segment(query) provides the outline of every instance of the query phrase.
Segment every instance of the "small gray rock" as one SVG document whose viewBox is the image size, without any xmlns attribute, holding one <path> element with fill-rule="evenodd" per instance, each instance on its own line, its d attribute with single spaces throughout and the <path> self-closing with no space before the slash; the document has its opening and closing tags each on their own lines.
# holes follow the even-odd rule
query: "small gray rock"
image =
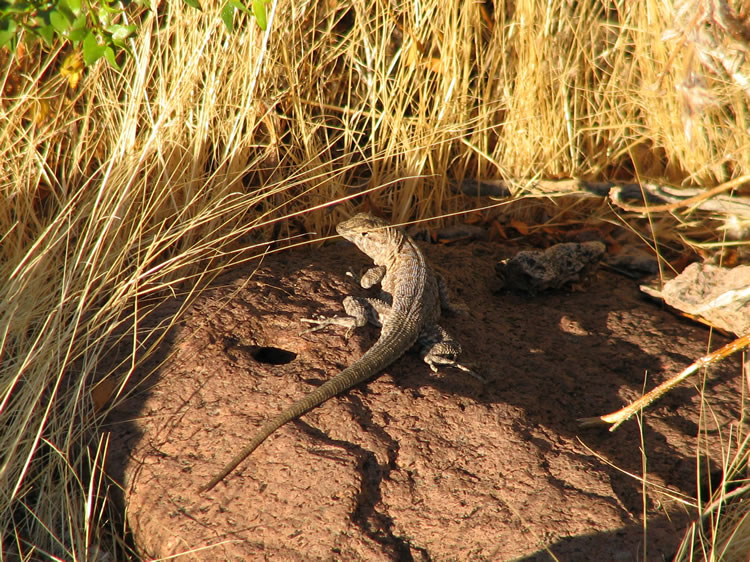
<svg viewBox="0 0 750 562">
<path fill-rule="evenodd" d="M 606 245 L 596 240 L 582 243 L 563 243 L 557 244 L 543 251 L 539 250 L 522 251 L 512 258 L 500 261 L 496 266 L 496 272 L 501 281 L 502 287 L 514 290 L 524 291 L 533 294 L 542 291 L 561 288 L 568 283 L 581 279 L 590 268 L 598 263 L 606 251 Z"/>
</svg>

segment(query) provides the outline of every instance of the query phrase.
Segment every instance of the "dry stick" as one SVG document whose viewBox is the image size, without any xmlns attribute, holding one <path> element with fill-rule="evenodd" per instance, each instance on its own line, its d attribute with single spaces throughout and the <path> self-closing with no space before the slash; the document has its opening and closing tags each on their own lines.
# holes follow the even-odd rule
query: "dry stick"
<svg viewBox="0 0 750 562">
<path fill-rule="evenodd" d="M 713 352 L 700 358 L 676 376 L 666 381 L 624 408 L 612 413 L 597 417 L 581 418 L 577 420 L 582 428 L 613 424 L 608 431 L 613 431 L 638 411 L 646 407 L 699 369 L 712 363 L 717 362 L 736 352 L 740 351 L 750 344 L 750 332 Z"/>
<path fill-rule="evenodd" d="M 679 195 L 671 193 L 669 189 L 679 189 L 672 186 L 651 183 L 633 184 L 635 183 L 591 182 L 580 179 L 523 181 L 519 179 L 505 180 L 488 180 L 464 181 L 456 188 L 468 195 L 491 195 L 499 197 L 509 197 L 513 186 L 525 185 L 536 188 L 547 194 L 556 195 L 567 194 L 571 190 L 580 190 L 601 197 L 608 197 L 613 204 L 626 211 L 642 213 L 671 211 L 684 207 L 694 207 L 700 210 L 711 210 L 707 200 L 715 200 L 728 210 L 724 213 L 735 214 L 743 217 L 750 216 L 750 200 L 746 197 L 720 196 L 722 192 L 733 190 L 750 180 L 750 174 L 745 174 L 690 197 L 683 198 Z M 642 206 L 632 205 L 623 201 L 623 197 L 628 198 L 635 186 L 639 186 L 641 197 L 652 195 L 672 202 L 663 204 Z M 481 192 L 488 186 L 497 192 Z M 703 187 L 687 188 L 694 192 Z"/>
<path fill-rule="evenodd" d="M 634 212 L 644 212 L 642 213 L 670 211 L 678 208 L 692 205 L 698 203 L 722 192 L 730 190 L 750 180 L 750 175 L 744 175 L 726 182 L 697 195 L 684 200 L 662 205 L 646 206 L 633 206 L 615 199 L 617 193 L 616 189 L 610 192 L 610 198 L 614 203 L 625 211 Z"/>
</svg>

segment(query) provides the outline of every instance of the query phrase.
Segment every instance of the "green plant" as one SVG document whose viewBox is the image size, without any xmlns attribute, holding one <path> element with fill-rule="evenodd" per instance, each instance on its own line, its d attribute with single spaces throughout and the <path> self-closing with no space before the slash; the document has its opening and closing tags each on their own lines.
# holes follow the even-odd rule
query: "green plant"
<svg viewBox="0 0 750 562">
<path fill-rule="evenodd" d="M 0 47 L 8 46 L 14 51 L 20 41 L 32 42 L 41 39 L 47 46 L 51 46 L 57 39 L 70 42 L 74 47 L 82 49 L 83 60 L 86 65 L 91 65 L 104 56 L 113 67 L 119 68 L 116 58 L 118 53 L 127 50 L 126 39 L 135 32 L 136 25 L 128 24 L 124 14 L 125 5 L 120 1 L 99 0 L 92 2 L 81 0 L 13 0 L 0 3 Z"/>
<path fill-rule="evenodd" d="M 49 47 L 57 40 L 70 42 L 76 49 L 81 48 L 84 64 L 91 65 L 104 56 L 113 67 L 120 69 L 116 57 L 122 52 L 129 52 L 126 40 L 136 31 L 136 25 L 128 22 L 126 9 L 130 2 L 117 0 L 11 0 L 0 2 L 0 48 L 8 46 L 13 52 L 21 41 L 32 42 L 40 39 Z M 221 18 L 228 32 L 234 32 L 234 12 L 239 11 L 255 18 L 260 28 L 267 29 L 266 5 L 271 0 L 252 0 L 250 9 L 238 0 L 228 0 L 221 9 Z M 185 4 L 197 10 L 202 10 L 198 0 L 183 0 Z M 149 0 L 136 0 L 135 4 L 150 10 Z"/>
<path fill-rule="evenodd" d="M 222 8 L 221 13 L 222 20 L 228 32 L 233 34 L 234 28 L 233 17 L 235 10 L 239 11 L 248 15 L 254 16 L 259 27 L 265 31 L 267 27 L 267 22 L 265 4 L 270 2 L 270 0 L 252 0 L 252 10 L 247 7 L 241 2 L 237 0 L 228 0 Z M 193 3 L 198 4 L 197 0 L 183 0 L 189 5 L 195 7 Z"/>
</svg>

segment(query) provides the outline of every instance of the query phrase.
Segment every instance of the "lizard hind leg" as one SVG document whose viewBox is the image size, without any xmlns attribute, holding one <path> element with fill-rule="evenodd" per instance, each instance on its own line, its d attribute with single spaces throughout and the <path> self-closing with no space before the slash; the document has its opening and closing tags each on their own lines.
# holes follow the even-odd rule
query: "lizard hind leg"
<svg viewBox="0 0 750 562">
<path fill-rule="evenodd" d="M 430 328 L 425 328 L 419 338 L 418 343 L 421 348 L 421 357 L 430 367 L 433 372 L 437 372 L 439 366 L 450 366 L 463 371 L 486 384 L 486 379 L 468 367 L 458 362 L 457 358 L 461 353 L 462 349 L 460 343 L 454 339 L 438 324 Z"/>
</svg>

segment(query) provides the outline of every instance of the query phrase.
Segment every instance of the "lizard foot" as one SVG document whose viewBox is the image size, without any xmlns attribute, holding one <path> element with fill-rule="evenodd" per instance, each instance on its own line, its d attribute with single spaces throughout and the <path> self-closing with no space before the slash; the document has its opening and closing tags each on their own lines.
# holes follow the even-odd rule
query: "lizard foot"
<svg viewBox="0 0 750 562">
<path fill-rule="evenodd" d="M 487 379 L 477 373 L 471 369 L 459 363 L 455 363 L 451 365 L 465 372 L 469 375 L 478 380 L 484 384 L 488 383 Z"/>
<path fill-rule="evenodd" d="M 472 377 L 478 380 L 484 384 L 488 382 L 485 378 L 474 371 L 468 367 L 457 362 L 452 362 L 447 364 L 449 365 L 463 371 Z M 431 366 L 435 372 L 438 369 L 431 365 Z"/>
<path fill-rule="evenodd" d="M 450 366 L 463 371 L 474 378 L 485 384 L 489 381 L 470 368 L 454 360 L 447 357 L 437 356 L 429 356 L 424 358 L 425 362 L 427 362 L 430 368 L 434 372 L 438 372 L 438 366 Z"/>
<path fill-rule="evenodd" d="M 347 328 L 345 338 L 348 339 L 354 329 L 358 326 L 357 319 L 349 316 L 341 317 L 335 316 L 331 318 L 325 318 L 315 319 L 301 318 L 300 321 L 315 325 L 299 334 L 300 336 L 309 333 L 315 332 L 330 326 L 341 326 Z"/>
</svg>

